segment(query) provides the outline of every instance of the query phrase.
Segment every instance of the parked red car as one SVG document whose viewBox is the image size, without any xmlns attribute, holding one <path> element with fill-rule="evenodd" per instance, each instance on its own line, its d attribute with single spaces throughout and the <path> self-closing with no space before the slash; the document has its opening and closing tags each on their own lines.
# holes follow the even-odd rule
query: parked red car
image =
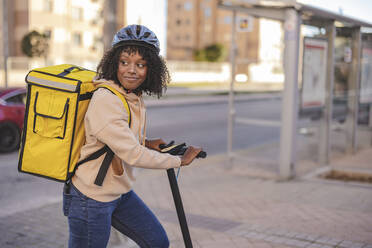
<svg viewBox="0 0 372 248">
<path fill-rule="evenodd" d="M 26 93 L 26 89 L 19 87 L 17 88 L 0 88 L 0 152 L 10 152 L 15 150 L 19 148 L 21 133 L 23 126 L 24 115 L 25 111 Z"/>
</svg>

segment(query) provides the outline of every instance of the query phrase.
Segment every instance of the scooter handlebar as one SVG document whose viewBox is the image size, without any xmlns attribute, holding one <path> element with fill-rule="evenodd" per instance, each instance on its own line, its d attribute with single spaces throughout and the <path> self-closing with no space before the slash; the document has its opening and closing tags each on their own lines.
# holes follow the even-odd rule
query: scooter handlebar
<svg viewBox="0 0 372 248">
<path fill-rule="evenodd" d="M 160 148 L 162 153 L 169 153 L 173 155 L 180 155 L 180 156 L 184 154 L 188 148 L 185 143 L 178 144 L 174 145 L 174 143 L 176 142 L 172 141 L 166 145 L 165 144 L 159 145 L 159 149 Z M 207 157 L 207 153 L 204 151 L 200 151 L 196 157 L 197 158 L 205 158 Z"/>
</svg>

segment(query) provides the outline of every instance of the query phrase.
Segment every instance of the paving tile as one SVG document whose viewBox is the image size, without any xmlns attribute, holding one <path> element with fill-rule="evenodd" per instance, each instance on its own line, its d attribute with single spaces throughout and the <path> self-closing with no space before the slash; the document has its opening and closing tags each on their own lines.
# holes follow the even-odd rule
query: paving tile
<svg viewBox="0 0 372 248">
<path fill-rule="evenodd" d="M 351 248 L 362 248 L 366 246 L 366 244 L 357 242 L 353 242 L 351 246 Z"/>
<path fill-rule="evenodd" d="M 343 241 L 338 245 L 343 248 L 347 248 L 351 247 L 354 243 L 355 242 L 344 240 L 346 241 Z"/>
<path fill-rule="evenodd" d="M 347 185 L 331 184 L 300 180 L 285 182 L 253 179 L 244 175 L 244 168 L 236 174 L 218 168 L 220 161 L 212 165 L 207 164 L 184 169 L 179 182 L 192 239 L 195 247 L 204 248 L 212 247 L 245 248 L 283 248 L 287 247 L 314 248 L 327 248 L 331 247 L 344 248 L 372 248 L 372 238 L 371 234 L 372 218 L 370 207 L 372 203 L 372 190 L 367 187 L 351 187 Z M 67 220 L 61 213 L 61 203 L 46 205 L 38 209 L 27 211 L 10 216 L 0 218 L 0 248 L 20 247 L 24 248 L 39 247 L 65 247 L 68 236 Z M 173 201 L 169 189 L 169 183 L 163 173 L 148 171 L 143 178 L 136 183 L 135 190 L 145 201 L 154 212 L 164 226 L 171 241 L 171 246 L 176 248 L 183 247 L 183 242 Z M 114 248 L 113 243 L 110 247 Z"/>
<path fill-rule="evenodd" d="M 323 248 L 323 245 L 318 243 L 314 243 L 310 244 L 307 248 Z"/>
</svg>

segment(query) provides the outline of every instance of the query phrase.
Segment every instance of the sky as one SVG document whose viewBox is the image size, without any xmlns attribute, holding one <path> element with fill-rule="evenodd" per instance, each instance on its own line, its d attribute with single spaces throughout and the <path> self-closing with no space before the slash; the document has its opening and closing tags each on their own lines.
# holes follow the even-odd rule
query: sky
<svg viewBox="0 0 372 248">
<path fill-rule="evenodd" d="M 153 31 L 157 36 L 159 40 L 160 44 L 160 54 L 165 56 L 166 46 L 166 0 L 132 0 L 127 2 L 127 24 L 140 24 L 144 25 Z"/>
<path fill-rule="evenodd" d="M 166 26 L 167 18 L 167 0 L 138 0 L 134 1 L 127 1 L 127 24 L 141 24 L 146 26 L 155 32 L 160 42 L 161 50 L 160 54 L 165 55 L 167 30 Z M 298 0 L 298 2 L 311 5 L 328 10 L 333 12 L 340 13 L 341 10 L 344 15 L 351 17 L 371 23 L 372 23 L 372 0 Z"/>
</svg>

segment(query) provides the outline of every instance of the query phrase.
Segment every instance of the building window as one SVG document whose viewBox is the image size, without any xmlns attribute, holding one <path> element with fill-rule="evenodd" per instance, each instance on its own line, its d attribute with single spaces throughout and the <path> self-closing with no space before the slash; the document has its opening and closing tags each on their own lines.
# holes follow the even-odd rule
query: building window
<svg viewBox="0 0 372 248">
<path fill-rule="evenodd" d="M 184 3 L 184 8 L 187 12 L 188 11 L 192 10 L 193 6 L 191 2 L 189 1 L 188 1 Z"/>
<path fill-rule="evenodd" d="M 94 43 L 97 44 L 102 44 L 103 42 L 103 38 L 104 37 L 100 36 L 95 35 L 94 38 Z"/>
<path fill-rule="evenodd" d="M 176 22 L 177 25 L 181 25 L 181 20 L 179 19 L 177 19 Z"/>
<path fill-rule="evenodd" d="M 232 19 L 231 16 L 225 16 L 224 19 L 224 24 L 231 24 L 232 23 Z"/>
<path fill-rule="evenodd" d="M 43 10 L 46 12 L 52 12 L 53 10 L 53 1 L 51 0 L 44 0 L 43 5 Z"/>
<path fill-rule="evenodd" d="M 99 48 L 97 47 L 101 47 L 103 43 L 103 38 L 100 36 L 94 36 L 93 42 L 93 46 L 97 49 Z"/>
<path fill-rule="evenodd" d="M 72 18 L 76 20 L 81 20 L 79 21 L 83 20 L 83 10 L 82 8 L 74 7 L 73 9 L 72 7 L 72 10 L 71 14 Z"/>
<path fill-rule="evenodd" d="M 181 10 L 182 8 L 182 4 L 178 3 L 176 6 L 177 10 Z"/>
<path fill-rule="evenodd" d="M 72 39 L 73 44 L 76 46 L 81 46 L 82 42 L 82 37 L 80 33 L 74 33 Z"/>
<path fill-rule="evenodd" d="M 207 19 L 208 18 L 211 16 L 211 9 L 212 8 L 208 7 L 204 9 L 204 15 Z"/>
<path fill-rule="evenodd" d="M 50 29 L 46 29 L 44 32 L 44 35 L 49 39 L 51 39 L 52 35 L 52 31 Z"/>
</svg>

